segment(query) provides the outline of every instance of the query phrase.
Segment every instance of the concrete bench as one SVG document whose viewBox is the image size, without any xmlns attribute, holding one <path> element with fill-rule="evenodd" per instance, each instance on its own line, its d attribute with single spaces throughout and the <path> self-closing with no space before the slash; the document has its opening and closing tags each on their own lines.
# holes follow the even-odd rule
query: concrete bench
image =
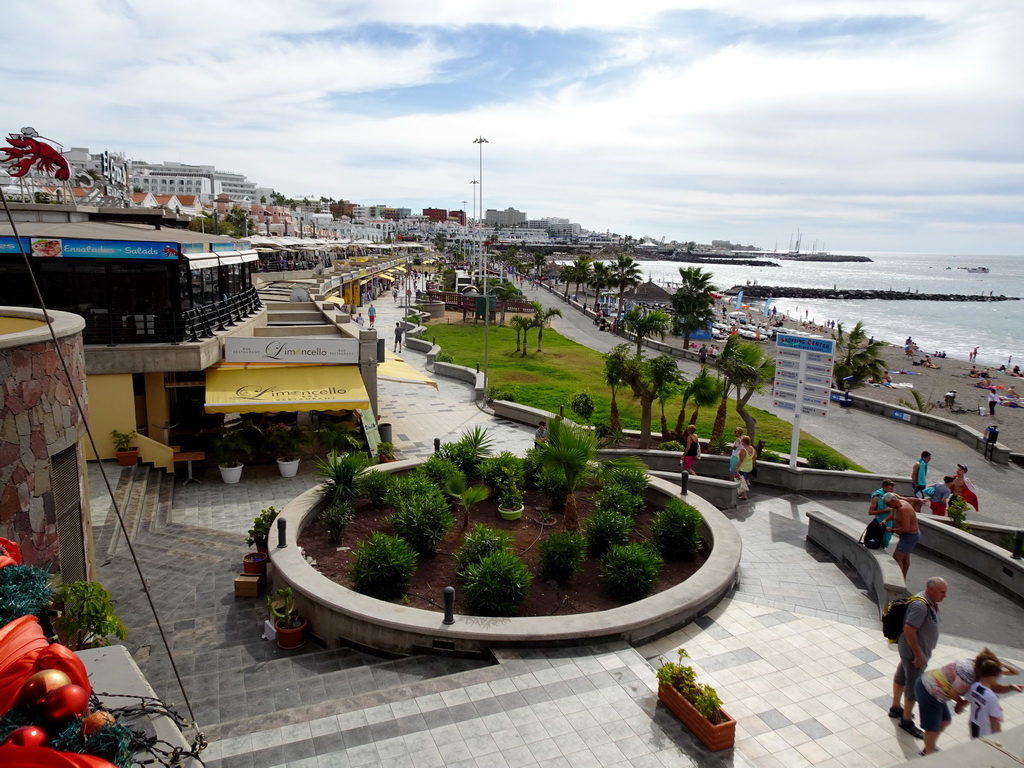
<svg viewBox="0 0 1024 768">
<path fill-rule="evenodd" d="M 838 512 L 823 509 L 806 512 L 809 521 L 807 538 L 822 548 L 839 561 L 846 563 L 853 568 L 864 583 L 871 589 L 881 616 L 890 601 L 909 594 L 902 572 L 889 551 L 880 549 L 870 550 L 860 542 L 860 538 L 869 521 L 866 514 L 862 523 Z M 890 543 L 890 550 L 896 544 Z"/>
</svg>

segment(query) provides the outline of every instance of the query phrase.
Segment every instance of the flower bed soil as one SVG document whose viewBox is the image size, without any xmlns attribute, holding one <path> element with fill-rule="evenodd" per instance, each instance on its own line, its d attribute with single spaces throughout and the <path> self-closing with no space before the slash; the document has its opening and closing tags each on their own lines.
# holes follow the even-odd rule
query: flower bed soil
<svg viewBox="0 0 1024 768">
<path fill-rule="evenodd" d="M 460 545 L 465 532 L 480 522 L 513 535 L 513 549 L 529 567 L 535 578 L 518 616 L 570 615 L 605 610 L 621 606 L 624 601 L 608 596 L 597 560 L 588 557 L 580 574 L 568 585 L 556 587 L 539 579 L 539 546 L 541 537 L 562 530 L 562 514 L 550 510 L 546 497 L 538 491 L 528 489 L 525 493 L 525 508 L 520 521 L 504 521 L 499 515 L 496 502 L 490 498 L 473 506 L 468 529 L 463 529 L 461 512 L 456 511 L 456 524 L 439 546 L 434 556 L 420 558 L 409 592 L 409 605 L 428 610 L 443 611 L 443 588 L 450 585 L 456 588 L 456 612 L 463 612 L 460 587 L 452 554 Z M 347 527 L 342 542 L 334 542 L 323 525 L 316 518 L 300 533 L 299 544 L 306 556 L 312 558 L 318 571 L 337 583 L 352 589 L 351 571 L 358 543 L 374 532 L 394 533 L 384 521 L 393 511 L 388 507 L 372 508 L 366 499 L 357 502 L 355 518 Z M 709 553 L 704 548 L 692 558 L 683 560 L 667 560 L 654 592 L 660 592 L 684 581 L 704 564 Z M 645 508 L 637 517 L 632 541 L 642 541 L 647 538 L 654 510 Z M 593 508 L 586 490 L 577 493 L 581 525 Z M 551 524 L 541 525 L 545 517 Z"/>
</svg>

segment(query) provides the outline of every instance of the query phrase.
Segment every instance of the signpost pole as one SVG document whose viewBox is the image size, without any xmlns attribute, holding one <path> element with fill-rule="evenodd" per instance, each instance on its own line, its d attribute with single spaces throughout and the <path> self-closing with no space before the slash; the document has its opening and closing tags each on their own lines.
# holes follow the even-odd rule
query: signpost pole
<svg viewBox="0 0 1024 768">
<path fill-rule="evenodd" d="M 800 438 L 800 429 L 801 415 L 803 410 L 802 405 L 804 393 L 804 380 L 806 372 L 806 367 L 807 353 L 801 350 L 795 397 L 796 397 L 796 406 L 793 417 L 789 465 L 792 468 L 796 468 Z"/>
</svg>

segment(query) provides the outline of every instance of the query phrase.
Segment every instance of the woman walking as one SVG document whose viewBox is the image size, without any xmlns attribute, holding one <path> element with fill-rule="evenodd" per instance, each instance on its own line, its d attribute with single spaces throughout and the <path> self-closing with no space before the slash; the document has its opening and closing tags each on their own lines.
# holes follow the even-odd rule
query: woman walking
<svg viewBox="0 0 1024 768">
<path fill-rule="evenodd" d="M 699 450 L 699 438 L 696 432 L 696 426 L 691 424 L 686 427 L 685 437 L 684 452 L 682 462 L 685 470 L 689 473 L 694 475 L 698 474 L 693 470 L 694 463 L 698 456 Z"/>
<path fill-rule="evenodd" d="M 748 500 L 748 492 L 752 483 L 752 474 L 754 465 L 755 453 L 750 437 L 746 435 L 742 435 L 741 439 L 741 447 L 738 459 L 737 470 L 739 477 L 739 487 L 740 491 L 738 495 L 739 500 Z"/>
</svg>

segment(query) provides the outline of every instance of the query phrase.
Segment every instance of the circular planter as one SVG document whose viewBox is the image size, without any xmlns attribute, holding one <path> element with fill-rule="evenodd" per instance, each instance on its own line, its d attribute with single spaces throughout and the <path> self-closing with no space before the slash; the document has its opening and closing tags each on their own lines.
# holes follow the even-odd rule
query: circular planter
<svg viewBox="0 0 1024 768">
<path fill-rule="evenodd" d="M 296 476 L 300 461 L 299 459 L 291 460 L 285 460 L 278 458 L 277 463 L 280 474 L 280 476 L 288 478 Z"/>
<path fill-rule="evenodd" d="M 267 553 L 263 552 L 258 552 L 245 555 L 243 559 L 243 572 L 247 574 L 253 574 L 266 575 L 267 564 L 269 557 Z"/>
<path fill-rule="evenodd" d="M 521 516 L 524 509 L 524 505 L 520 505 L 517 509 L 508 509 L 499 507 L 499 512 L 502 518 L 509 521 L 518 520 Z"/>
<path fill-rule="evenodd" d="M 280 621 L 275 624 L 278 647 L 284 650 L 292 650 L 301 647 L 304 643 L 304 639 L 307 622 L 303 619 L 301 624 L 295 628 L 285 628 L 281 626 Z"/>
<path fill-rule="evenodd" d="M 234 467 L 219 466 L 222 481 L 227 484 L 234 484 L 240 481 L 244 465 L 240 464 L 238 466 Z"/>
</svg>

